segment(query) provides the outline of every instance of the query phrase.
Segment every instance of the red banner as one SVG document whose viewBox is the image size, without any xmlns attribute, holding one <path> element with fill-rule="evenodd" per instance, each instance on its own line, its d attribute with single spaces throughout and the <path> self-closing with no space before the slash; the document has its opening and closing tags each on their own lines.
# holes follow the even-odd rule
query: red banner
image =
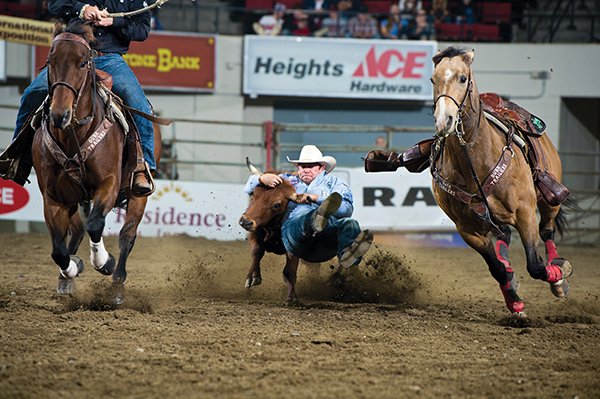
<svg viewBox="0 0 600 399">
<path fill-rule="evenodd" d="M 215 88 L 216 52 L 216 37 L 204 35 L 164 33 L 152 32 L 147 40 L 143 42 L 132 42 L 128 53 L 124 58 L 144 88 L 164 89 L 171 90 L 208 91 L 213 92 Z M 45 64 L 49 48 L 37 46 L 35 50 L 35 63 L 36 71 Z"/>
</svg>

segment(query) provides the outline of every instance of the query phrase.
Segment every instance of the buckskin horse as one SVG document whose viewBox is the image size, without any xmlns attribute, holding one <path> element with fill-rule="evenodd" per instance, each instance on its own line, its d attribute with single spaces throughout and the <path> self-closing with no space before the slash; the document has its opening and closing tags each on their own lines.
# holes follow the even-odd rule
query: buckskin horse
<svg viewBox="0 0 600 399">
<path fill-rule="evenodd" d="M 433 57 L 434 69 L 431 79 L 434 95 L 435 140 L 432 147 L 430 168 L 433 178 L 434 195 L 440 207 L 454 223 L 462 239 L 484 258 L 494 279 L 498 282 L 510 312 L 524 315 L 523 303 L 517 294 L 519 283 L 508 259 L 508 247 L 510 243 L 510 224 L 517 230 L 525 249 L 528 272 L 532 278 L 548 282 L 555 297 L 564 297 L 570 290 L 566 279 L 572 274 L 572 266 L 568 261 L 558 256 L 554 240 L 556 229 L 562 235 L 566 227 L 566 220 L 561 205 L 569 194 L 565 188 L 561 193 L 564 197 L 559 200 L 549 193 L 544 181 L 549 181 L 558 187 L 562 175 L 561 164 L 557 151 L 545 133 L 531 139 L 518 135 L 513 123 L 503 129 L 483 112 L 485 103 L 481 100 L 471 67 L 475 53 L 459 47 L 450 47 Z M 546 262 L 539 256 L 538 245 L 540 236 L 544 242 L 546 250 Z M 490 232 L 497 237 L 495 246 L 489 236 Z M 540 214 L 539 225 L 536 213 L 536 204 Z"/>
<path fill-rule="evenodd" d="M 137 130 L 130 128 L 126 138 L 123 128 L 117 119 L 125 117 L 131 126 L 133 120 L 126 111 L 121 113 L 114 103 L 121 100 L 111 96 L 110 90 L 99 88 L 100 81 L 94 63 L 95 42 L 90 25 L 73 22 L 64 29 L 60 22 L 55 25 L 54 37 L 47 62 L 49 98 L 46 103 L 48 107 L 41 124 L 35 134 L 32 145 L 33 162 L 44 203 L 44 217 L 52 239 L 52 259 L 60 268 L 57 291 L 62 294 L 72 293 L 75 288 L 75 279 L 83 269 L 83 261 L 75 255 L 84 237 L 84 227 L 77 208 L 81 204 L 86 204 L 89 212 L 86 228 L 90 238 L 91 262 L 95 269 L 104 275 L 113 275 L 113 281 L 120 285 L 127 279 L 126 262 L 135 242 L 137 228 L 143 216 L 148 197 L 133 197 L 130 188 L 131 163 L 123 160 L 134 157 L 128 144 L 137 137 Z M 119 236 L 120 256 L 115 270 L 115 259 L 104 247 L 102 236 L 106 216 L 116 204 L 121 188 L 126 195 L 126 217 Z M 161 153 L 161 132 L 155 124 L 155 156 L 158 164 Z M 67 247 L 66 240 L 69 233 L 71 237 Z M 109 98 L 101 99 L 102 93 Z"/>
</svg>

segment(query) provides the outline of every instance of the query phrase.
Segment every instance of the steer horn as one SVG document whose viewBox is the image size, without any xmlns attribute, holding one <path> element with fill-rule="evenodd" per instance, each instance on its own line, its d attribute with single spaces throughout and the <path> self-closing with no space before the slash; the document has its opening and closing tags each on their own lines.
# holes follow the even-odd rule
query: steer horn
<svg viewBox="0 0 600 399">
<path fill-rule="evenodd" d="M 249 157 L 246 157 L 246 164 L 248 168 L 252 175 L 261 175 L 262 173 L 250 162 Z"/>
</svg>

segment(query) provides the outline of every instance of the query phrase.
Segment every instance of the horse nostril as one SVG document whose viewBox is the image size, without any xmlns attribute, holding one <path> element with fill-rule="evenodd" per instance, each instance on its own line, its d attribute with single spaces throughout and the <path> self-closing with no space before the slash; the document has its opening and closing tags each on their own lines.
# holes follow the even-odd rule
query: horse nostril
<svg viewBox="0 0 600 399">
<path fill-rule="evenodd" d="M 61 120 L 61 126 L 63 129 L 69 125 L 71 120 L 71 112 L 72 111 L 68 110 L 63 114 L 62 122 Z"/>
</svg>

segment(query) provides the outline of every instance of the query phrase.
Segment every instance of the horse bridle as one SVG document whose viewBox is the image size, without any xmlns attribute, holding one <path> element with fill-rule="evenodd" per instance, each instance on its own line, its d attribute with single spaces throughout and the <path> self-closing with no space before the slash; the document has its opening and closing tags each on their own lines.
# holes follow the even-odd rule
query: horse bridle
<svg viewBox="0 0 600 399">
<path fill-rule="evenodd" d="M 481 98 L 475 136 L 471 144 L 467 143 L 464 139 L 464 128 L 459 132 L 459 126 L 462 126 L 462 116 L 467 98 L 470 98 L 470 108 L 474 111 L 472 95 L 473 89 L 473 82 L 471 77 L 472 73 L 471 68 L 469 68 L 469 80 L 465 94 L 460 104 L 451 96 L 447 94 L 440 94 L 434 101 L 433 108 L 434 112 L 438 101 L 441 97 L 446 97 L 452 100 L 458 108 L 454 133 L 457 137 L 462 148 L 473 178 L 476 183 L 478 190 L 480 199 L 484 204 L 486 211 L 484 215 L 476 214 L 491 225 L 495 230 L 498 237 L 503 238 L 507 235 L 495 224 L 491 217 L 492 213 L 484 191 L 483 186 L 475 170 L 470 156 L 468 152 L 468 146 L 473 144 L 477 138 L 480 126 L 482 113 L 482 109 Z M 433 157 L 430 161 L 432 176 L 437 170 Z M 443 147 L 444 141 L 439 137 L 437 137 L 438 147 Z M 511 146 L 507 146 L 508 149 L 512 152 Z M 437 151 L 438 155 L 442 150 L 441 148 Z M 444 187 L 440 186 L 442 190 L 447 191 Z M 435 183 L 438 183 L 437 178 Z"/>
<path fill-rule="evenodd" d="M 89 54 L 86 63 L 86 75 L 81 85 L 78 90 L 66 82 L 61 82 L 61 81 L 50 84 L 49 72 L 47 75 L 49 97 L 52 98 L 55 88 L 59 86 L 65 86 L 75 94 L 75 100 L 73 104 L 73 113 L 72 117 L 77 125 L 83 125 L 93 120 L 95 111 L 95 98 L 96 92 L 95 88 L 96 84 L 95 78 L 96 78 L 94 55 L 96 50 L 91 49 L 91 48 L 86 40 L 79 36 L 71 33 L 66 32 L 58 35 L 53 39 L 52 45 L 59 41 L 68 41 L 78 43 L 87 48 Z M 85 119 L 78 121 L 76 117 L 76 111 L 78 102 L 90 76 L 92 81 L 92 108 L 90 114 Z M 47 60 L 47 65 L 50 65 L 49 58 Z"/>
</svg>

